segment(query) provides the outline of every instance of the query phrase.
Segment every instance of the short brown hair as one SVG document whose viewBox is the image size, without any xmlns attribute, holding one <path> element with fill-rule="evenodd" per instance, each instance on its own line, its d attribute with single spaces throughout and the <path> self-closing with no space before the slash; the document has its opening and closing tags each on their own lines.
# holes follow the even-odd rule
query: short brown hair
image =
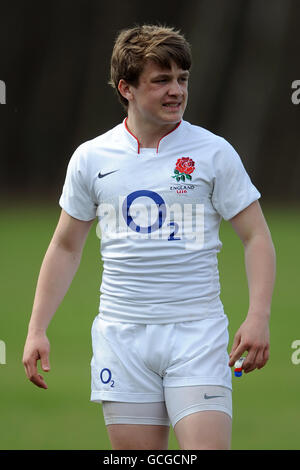
<svg viewBox="0 0 300 470">
<path fill-rule="evenodd" d="M 151 60 L 155 62 L 159 65 L 171 69 L 171 59 L 183 70 L 189 70 L 191 67 L 191 49 L 189 44 L 182 34 L 171 27 L 152 25 L 143 25 L 121 31 L 116 39 L 111 59 L 111 74 L 109 83 L 117 92 L 122 105 L 127 109 L 128 105 L 128 101 L 119 93 L 118 88 L 119 81 L 123 79 L 128 83 L 137 86 L 141 74 L 147 60 Z"/>
</svg>

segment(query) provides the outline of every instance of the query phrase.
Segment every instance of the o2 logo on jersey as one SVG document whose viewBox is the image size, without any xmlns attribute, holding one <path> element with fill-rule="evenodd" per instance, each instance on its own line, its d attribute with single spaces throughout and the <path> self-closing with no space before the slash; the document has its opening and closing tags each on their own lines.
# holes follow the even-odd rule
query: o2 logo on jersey
<svg viewBox="0 0 300 470">
<path fill-rule="evenodd" d="M 128 227 L 132 230 L 141 233 L 151 233 L 161 228 L 166 218 L 166 206 L 164 201 L 160 195 L 152 191 L 145 190 L 141 190 L 132 193 L 125 198 L 123 203 L 122 210 L 123 216 L 126 222 Z M 153 224 L 146 226 L 141 226 L 136 224 L 133 219 L 132 215 L 130 213 L 131 206 L 136 199 L 143 197 L 152 199 L 157 207 L 158 211 L 158 215 L 156 219 Z M 141 204 L 138 210 L 144 212 L 144 207 L 148 213 L 146 204 Z"/>
<path fill-rule="evenodd" d="M 110 387 L 114 387 L 114 380 L 112 380 L 112 374 L 109 368 L 103 368 L 100 373 L 100 379 L 103 384 L 109 384 L 110 382 Z"/>
<path fill-rule="evenodd" d="M 123 200 L 122 207 L 122 214 L 127 226 L 132 231 L 138 234 L 148 234 L 149 238 L 161 238 L 169 241 L 182 240 L 186 241 L 186 248 L 191 249 L 202 249 L 204 242 L 204 204 L 183 204 L 175 203 L 169 206 L 165 202 L 161 195 L 155 192 L 147 190 L 139 190 L 130 194 Z"/>
<path fill-rule="evenodd" d="M 128 238 L 143 239 L 154 239 L 166 240 L 171 242 L 183 240 L 185 249 L 194 250 L 198 250 L 203 248 L 204 244 L 204 204 L 175 202 L 171 204 L 166 204 L 162 196 L 154 191 L 146 190 L 139 190 L 131 193 L 127 196 L 119 196 L 119 201 L 112 204 L 106 203 L 99 204 L 97 211 L 97 215 L 99 220 L 96 230 L 97 236 L 107 243 L 111 240 Z"/>
</svg>

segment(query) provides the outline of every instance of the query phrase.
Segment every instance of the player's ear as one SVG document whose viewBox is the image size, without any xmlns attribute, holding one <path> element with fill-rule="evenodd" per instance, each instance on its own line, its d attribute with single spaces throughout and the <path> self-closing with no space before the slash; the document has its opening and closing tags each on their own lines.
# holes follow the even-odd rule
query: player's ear
<svg viewBox="0 0 300 470">
<path fill-rule="evenodd" d="M 128 102 L 132 101 L 133 97 L 132 88 L 132 86 L 123 79 L 122 78 L 119 82 L 118 86 L 118 90 L 121 95 L 128 100 Z"/>
</svg>

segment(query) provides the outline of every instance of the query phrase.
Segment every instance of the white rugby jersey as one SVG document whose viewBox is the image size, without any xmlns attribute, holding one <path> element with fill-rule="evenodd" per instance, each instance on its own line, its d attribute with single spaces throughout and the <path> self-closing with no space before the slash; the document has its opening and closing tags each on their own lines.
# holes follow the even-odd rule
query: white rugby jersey
<svg viewBox="0 0 300 470">
<path fill-rule="evenodd" d="M 99 313 L 104 318 L 109 320 L 139 323 L 167 323 L 194 320 L 214 315 L 225 315 L 221 301 L 217 255 L 222 245 L 219 239 L 219 228 L 222 217 L 227 221 L 259 198 L 260 194 L 251 181 L 237 153 L 226 140 L 202 128 L 182 120 L 175 129 L 161 139 L 156 149 L 141 149 L 137 138 L 127 129 L 126 120 L 106 133 L 80 145 L 76 150 L 70 160 L 60 202 L 61 207 L 72 217 L 86 221 L 98 217 L 97 233 L 101 239 L 101 251 L 103 267 Z"/>
</svg>

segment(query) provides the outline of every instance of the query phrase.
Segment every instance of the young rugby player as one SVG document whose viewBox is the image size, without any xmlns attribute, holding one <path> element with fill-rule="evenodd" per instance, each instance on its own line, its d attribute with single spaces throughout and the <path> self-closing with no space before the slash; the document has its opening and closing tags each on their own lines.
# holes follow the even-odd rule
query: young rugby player
<svg viewBox="0 0 300 470">
<path fill-rule="evenodd" d="M 269 317 L 275 273 L 275 256 L 271 236 L 258 201 L 260 194 L 251 181 L 237 153 L 227 141 L 200 127 L 184 121 L 183 116 L 187 103 L 191 54 L 189 44 L 180 33 L 169 27 L 145 25 L 120 32 L 116 41 L 111 60 L 111 82 L 127 112 L 126 119 L 108 132 L 80 145 L 70 160 L 60 202 L 62 209 L 61 216 L 41 267 L 23 358 L 27 376 L 37 387 L 48 388 L 37 368 L 38 359 L 44 372 L 49 370 L 49 342 L 45 333 L 50 321 L 66 293 L 80 262 L 83 247 L 92 222 L 98 217 L 101 233 L 101 249 L 103 268 L 99 313 L 93 322 L 92 333 L 93 356 L 91 364 L 92 385 L 91 400 L 102 404 L 104 416 L 113 449 L 167 449 L 169 428 L 171 422 L 181 449 L 229 449 L 231 444 L 232 389 L 230 368 L 243 353 L 248 352 L 243 368 L 246 373 L 265 366 L 269 353 Z M 244 246 L 246 270 L 249 286 L 249 310 L 234 339 L 231 353 L 228 357 L 228 320 L 219 297 L 220 292 L 217 255 L 221 247 L 218 233 L 221 219 L 229 220 Z"/>
</svg>

